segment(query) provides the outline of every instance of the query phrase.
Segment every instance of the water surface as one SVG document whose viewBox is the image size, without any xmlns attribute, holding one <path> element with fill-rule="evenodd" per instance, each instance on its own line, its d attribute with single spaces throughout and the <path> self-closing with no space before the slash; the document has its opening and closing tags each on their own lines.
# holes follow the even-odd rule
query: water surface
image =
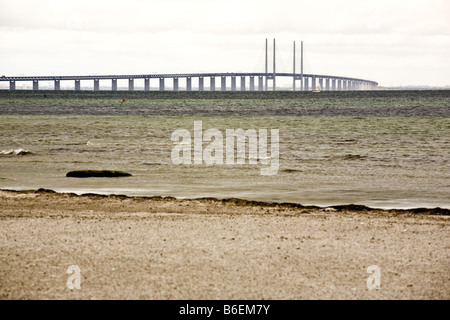
<svg viewBox="0 0 450 320">
<path fill-rule="evenodd" d="M 352 94 L 281 96 L 270 98 L 264 96 L 248 97 L 243 94 L 227 99 L 223 96 L 178 96 L 167 98 L 136 93 L 127 97 L 125 103 L 121 103 L 123 93 L 116 95 L 108 93 L 78 95 L 69 93 L 59 96 L 48 93 L 29 93 L 10 95 L 3 92 L 0 96 L 0 189 L 29 189 L 46 188 L 64 192 L 170 196 L 190 198 L 203 197 L 229 198 L 233 197 L 256 200 L 322 205 L 348 204 L 352 203 L 385 208 L 439 207 L 450 208 L 450 95 L 446 92 L 435 95 L 429 92 L 395 92 L 383 95 L 372 92 Z M 225 134 L 225 129 L 280 129 L 280 166 L 277 174 L 272 176 L 260 176 L 261 165 L 174 165 L 171 160 L 172 143 L 171 135 L 174 130 L 183 128 L 193 133 L 194 121 L 202 121 L 204 130 L 216 128 Z M 133 177 L 79 179 L 65 177 L 66 172 L 79 169 L 118 170 L 132 173 Z"/>
</svg>

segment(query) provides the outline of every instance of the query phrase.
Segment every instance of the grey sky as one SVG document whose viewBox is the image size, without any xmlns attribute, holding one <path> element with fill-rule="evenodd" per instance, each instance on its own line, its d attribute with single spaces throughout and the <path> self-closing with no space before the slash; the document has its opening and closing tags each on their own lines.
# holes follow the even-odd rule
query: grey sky
<svg viewBox="0 0 450 320">
<path fill-rule="evenodd" d="M 208 0 L 140 0 L 114 1 L 75 0 L 0 0 L 0 74 L 22 75 L 127 74 L 185 72 L 251 72 L 264 70 L 264 41 L 276 38 L 278 71 L 292 72 L 292 41 L 305 41 L 305 73 L 337 75 L 355 77 L 378 81 L 383 86 L 412 85 L 450 85 L 450 0 L 340 0 L 228 0 L 224 1 Z"/>
</svg>

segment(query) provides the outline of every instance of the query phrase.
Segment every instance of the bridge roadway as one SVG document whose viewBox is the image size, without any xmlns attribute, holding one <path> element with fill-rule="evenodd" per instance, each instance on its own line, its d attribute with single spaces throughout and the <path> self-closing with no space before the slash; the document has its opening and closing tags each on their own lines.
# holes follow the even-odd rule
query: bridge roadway
<svg viewBox="0 0 450 320">
<path fill-rule="evenodd" d="M 74 91 L 81 91 L 80 80 L 94 80 L 93 90 L 97 92 L 100 88 L 99 83 L 100 80 L 112 80 L 111 91 L 117 91 L 117 79 L 128 79 L 128 91 L 134 91 L 134 79 L 144 79 L 144 91 L 150 91 L 150 79 L 159 79 L 159 91 L 165 91 L 165 79 L 173 79 L 173 84 L 172 91 L 180 91 L 179 78 L 186 78 L 186 85 L 184 90 L 188 91 L 192 91 L 192 78 L 198 78 L 198 91 L 205 91 L 204 78 L 210 78 L 210 83 L 209 90 L 212 91 L 216 90 L 215 78 L 221 78 L 220 90 L 224 91 L 228 90 L 237 91 L 236 79 L 241 78 L 239 90 L 262 91 L 269 90 L 268 82 L 272 81 L 272 90 L 276 90 L 276 77 L 292 77 L 292 90 L 309 91 L 317 89 L 324 91 L 372 90 L 376 88 L 378 83 L 373 81 L 355 78 L 326 75 L 283 73 L 188 73 L 176 74 L 172 73 L 170 74 L 151 74 L 129 75 L 97 75 L 73 76 L 1 76 L 0 81 L 9 81 L 9 90 L 16 90 L 16 82 L 32 81 L 32 90 L 39 90 L 39 81 L 54 81 L 54 90 L 60 90 L 60 81 L 74 81 Z M 231 87 L 227 87 L 227 78 L 231 78 Z M 256 87 L 255 85 L 255 78 L 259 79 Z M 245 87 L 248 82 L 249 86 Z M 245 80 L 249 77 L 249 81 Z"/>
</svg>

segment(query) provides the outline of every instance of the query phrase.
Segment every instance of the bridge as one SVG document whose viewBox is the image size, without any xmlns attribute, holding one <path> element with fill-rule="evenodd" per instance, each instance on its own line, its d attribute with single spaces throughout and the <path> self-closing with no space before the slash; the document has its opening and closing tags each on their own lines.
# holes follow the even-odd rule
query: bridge
<svg viewBox="0 0 450 320">
<path fill-rule="evenodd" d="M 259 73 L 187 73 L 120 75 L 52 76 L 1 76 L 0 81 L 9 81 L 9 90 L 16 90 L 16 82 L 32 82 L 32 90 L 39 90 L 39 81 L 52 81 L 54 84 L 54 90 L 61 90 L 61 81 L 73 81 L 75 91 L 81 91 L 81 81 L 90 81 L 93 85 L 90 90 L 96 91 L 100 91 L 100 80 L 104 81 L 107 80 L 111 81 L 111 91 L 118 91 L 117 81 L 120 79 L 128 79 L 128 91 L 135 91 L 135 79 L 143 79 L 144 83 L 144 91 L 150 91 L 150 79 L 156 79 L 159 91 L 166 91 L 166 80 L 172 80 L 172 86 L 171 90 L 176 91 L 182 90 L 191 91 L 195 88 L 199 91 L 203 91 L 208 90 L 213 91 L 217 90 L 224 91 L 260 91 L 277 90 L 276 82 L 277 78 L 291 78 L 292 82 L 292 90 L 309 91 L 340 91 L 363 90 L 371 90 L 376 89 L 378 83 L 374 81 L 362 79 L 329 75 L 307 74 L 303 74 L 303 41 L 301 45 L 301 69 L 300 73 L 296 73 L 296 64 L 295 53 L 296 47 L 294 42 L 293 73 L 280 73 L 276 72 L 275 45 L 275 38 L 273 41 L 273 70 L 269 73 L 268 66 L 268 43 L 266 38 L 266 49 L 265 72 Z M 180 79 L 184 80 L 184 87 L 180 86 Z M 205 86 L 205 79 L 209 79 L 209 86 Z M 193 78 L 197 84 L 196 88 L 193 85 Z M 216 83 L 216 79 L 220 79 L 220 85 Z M 297 90 L 296 85 L 298 81 L 300 84 Z M 269 81 L 272 81 L 272 86 L 269 86 Z"/>
</svg>

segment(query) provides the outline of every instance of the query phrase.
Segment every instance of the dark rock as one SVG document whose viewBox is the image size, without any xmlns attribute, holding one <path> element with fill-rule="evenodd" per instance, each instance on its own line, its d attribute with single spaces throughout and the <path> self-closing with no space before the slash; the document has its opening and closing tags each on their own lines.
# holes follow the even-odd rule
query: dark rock
<svg viewBox="0 0 450 320">
<path fill-rule="evenodd" d="M 76 171 L 71 171 L 66 174 L 66 177 L 87 178 L 92 177 L 120 177 L 133 176 L 129 173 L 124 172 L 120 171 L 102 170 L 78 170 Z"/>
</svg>

